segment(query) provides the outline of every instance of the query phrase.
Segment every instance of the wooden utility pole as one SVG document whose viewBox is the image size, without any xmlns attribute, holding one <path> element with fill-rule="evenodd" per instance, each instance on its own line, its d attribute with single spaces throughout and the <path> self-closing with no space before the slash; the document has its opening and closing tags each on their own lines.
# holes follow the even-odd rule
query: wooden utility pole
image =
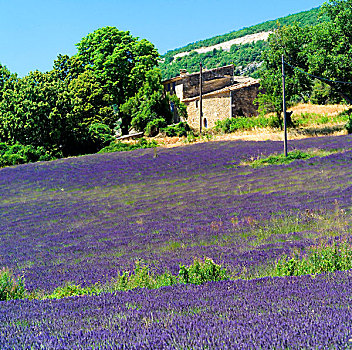
<svg viewBox="0 0 352 350">
<path fill-rule="evenodd" d="M 284 63 L 285 65 L 284 59 L 284 55 L 282 55 L 282 73 L 283 97 L 283 103 L 284 129 L 284 154 L 286 158 L 287 156 L 287 123 L 286 108 L 285 89 L 285 70 Z"/>
<path fill-rule="evenodd" d="M 200 72 L 199 89 L 199 94 L 200 98 L 199 100 L 200 114 L 199 118 L 200 126 L 200 133 L 202 133 L 202 121 L 203 117 L 202 106 L 202 79 L 203 81 L 202 74 L 202 63 L 200 63 Z"/>
</svg>

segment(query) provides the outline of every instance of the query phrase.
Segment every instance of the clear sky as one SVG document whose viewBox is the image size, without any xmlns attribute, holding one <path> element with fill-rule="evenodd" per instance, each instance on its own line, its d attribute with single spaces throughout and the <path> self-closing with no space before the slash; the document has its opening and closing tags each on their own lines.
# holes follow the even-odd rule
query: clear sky
<svg viewBox="0 0 352 350">
<path fill-rule="evenodd" d="M 106 26 L 114 26 L 121 30 L 129 30 L 133 36 L 147 39 L 155 45 L 161 54 L 192 42 L 246 27 L 266 21 L 313 8 L 321 5 L 323 0 L 197 0 L 153 0 L 149 1 L 135 0 L 124 1 L 118 0 L 0 0 L 0 63 L 7 66 L 9 70 L 23 76 L 32 70 L 46 71 L 51 69 L 54 60 L 58 54 L 67 54 L 71 56 L 76 53 L 75 45 L 80 39 L 96 29 Z"/>
</svg>

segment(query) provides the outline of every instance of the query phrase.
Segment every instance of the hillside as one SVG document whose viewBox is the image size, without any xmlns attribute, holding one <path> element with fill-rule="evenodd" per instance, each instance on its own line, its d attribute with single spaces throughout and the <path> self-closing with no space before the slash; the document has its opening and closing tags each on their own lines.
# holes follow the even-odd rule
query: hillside
<svg viewBox="0 0 352 350">
<path fill-rule="evenodd" d="M 270 33 L 279 25 L 289 25 L 298 22 L 303 26 L 312 25 L 328 19 L 319 16 L 320 8 L 314 8 L 311 10 L 302 12 L 248 27 L 222 35 L 188 44 L 184 47 L 169 51 L 164 55 L 160 66 L 164 79 L 179 75 L 179 69 L 187 69 L 190 73 L 198 70 L 200 61 L 209 69 L 224 65 L 233 64 L 237 67 L 236 75 L 249 75 L 256 76 L 256 72 L 261 63 L 261 54 L 268 46 L 266 41 Z"/>
</svg>

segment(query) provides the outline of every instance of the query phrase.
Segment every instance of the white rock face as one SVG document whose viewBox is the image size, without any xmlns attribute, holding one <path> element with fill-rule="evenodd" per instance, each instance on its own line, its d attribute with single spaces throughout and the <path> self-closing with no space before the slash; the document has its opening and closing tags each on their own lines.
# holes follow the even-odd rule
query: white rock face
<svg viewBox="0 0 352 350">
<path fill-rule="evenodd" d="M 186 56 L 187 55 L 194 51 L 200 53 L 204 53 L 218 49 L 216 50 L 222 49 L 225 51 L 230 51 L 231 46 L 235 44 L 239 45 L 242 44 L 251 43 L 256 42 L 262 40 L 266 41 L 271 33 L 273 32 L 270 31 L 268 32 L 262 32 L 248 35 L 218 44 L 211 46 L 207 47 L 203 47 L 187 52 L 183 52 L 175 55 L 174 58 Z"/>
</svg>

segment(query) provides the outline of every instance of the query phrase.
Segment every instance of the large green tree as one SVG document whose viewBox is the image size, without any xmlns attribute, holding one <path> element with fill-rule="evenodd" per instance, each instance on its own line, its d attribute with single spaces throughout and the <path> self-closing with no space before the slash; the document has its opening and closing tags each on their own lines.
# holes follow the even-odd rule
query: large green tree
<svg viewBox="0 0 352 350">
<path fill-rule="evenodd" d="M 64 118 L 60 105 L 59 95 L 62 90 L 62 86 L 55 78 L 52 74 L 35 71 L 30 73 L 25 77 L 15 81 L 3 91 L 3 97 L 0 103 L 0 140 L 9 144 L 20 143 L 24 145 L 43 146 L 56 152 L 60 139 L 61 134 L 63 133 L 61 119 Z"/>
<path fill-rule="evenodd" d="M 93 72 L 104 90 L 111 94 L 113 103 L 117 109 L 131 97 L 135 95 L 143 84 L 147 72 L 157 66 L 159 55 L 153 44 L 146 40 L 134 37 L 127 31 L 121 31 L 114 27 L 105 27 L 97 30 L 83 38 L 77 45 L 78 51 L 77 57 L 82 63 L 84 69 Z M 130 120 L 123 120 L 123 128 L 126 133 Z"/>
<path fill-rule="evenodd" d="M 18 144 L 44 148 L 57 156 L 73 155 L 96 151 L 112 138 L 114 128 L 118 120 L 122 118 L 122 129 L 126 133 L 131 125 L 133 116 L 120 112 L 120 108 L 124 103 L 144 89 L 143 100 L 150 101 L 149 105 L 160 105 L 162 85 L 159 78 L 156 84 L 151 84 L 150 73 L 157 64 L 159 56 L 153 44 L 144 39 L 135 38 L 127 31 L 121 31 L 114 27 L 105 27 L 97 30 L 83 38 L 77 45 L 78 52 L 75 56 L 59 55 L 54 62 L 52 71 L 44 73 L 35 71 L 20 79 L 10 73 L 4 66 L 0 65 L 0 141 L 10 145 Z M 145 89 L 146 83 L 149 88 Z"/>
<path fill-rule="evenodd" d="M 261 82 L 262 92 L 259 96 L 258 100 L 263 111 L 274 111 L 279 115 L 282 110 L 282 101 L 281 55 L 284 54 L 286 65 L 286 86 L 288 103 L 294 103 L 300 98 L 304 100 L 311 96 L 315 78 L 329 85 L 331 89 L 345 99 L 348 103 L 352 103 L 352 85 L 340 82 L 352 82 L 352 41 L 351 37 L 352 19 L 352 0 L 331 0 L 322 7 L 321 14 L 328 17 L 329 21 L 308 27 L 299 27 L 298 25 L 284 26 L 275 31 L 269 38 L 269 49 L 264 55 L 264 64 L 261 73 Z"/>
</svg>

